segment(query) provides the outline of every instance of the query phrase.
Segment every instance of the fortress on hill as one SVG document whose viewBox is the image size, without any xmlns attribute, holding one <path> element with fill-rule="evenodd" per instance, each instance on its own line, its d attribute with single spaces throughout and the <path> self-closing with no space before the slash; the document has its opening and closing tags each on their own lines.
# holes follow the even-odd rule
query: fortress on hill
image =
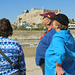
<svg viewBox="0 0 75 75">
<path fill-rule="evenodd" d="M 34 24 L 32 23 L 38 24 L 42 23 L 42 19 L 41 21 L 42 17 L 39 15 L 50 11 L 57 13 L 55 14 L 60 13 L 61 13 L 60 10 L 60 9 L 51 10 L 43 9 L 39 9 L 33 8 L 29 11 L 27 10 L 23 11 L 23 14 L 22 15 L 18 15 L 17 19 L 14 23 L 14 24 L 19 25 L 22 23 Z"/>
</svg>

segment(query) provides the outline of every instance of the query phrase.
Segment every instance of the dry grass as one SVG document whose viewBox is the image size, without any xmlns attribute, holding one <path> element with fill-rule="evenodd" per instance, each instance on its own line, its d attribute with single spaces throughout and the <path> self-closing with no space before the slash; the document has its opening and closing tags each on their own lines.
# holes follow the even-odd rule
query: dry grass
<svg viewBox="0 0 75 75">
<path fill-rule="evenodd" d="M 35 57 L 36 49 L 36 47 L 22 47 L 25 57 Z"/>
<path fill-rule="evenodd" d="M 30 39 L 35 39 L 36 37 L 39 39 L 40 36 L 42 36 L 43 33 L 44 33 L 44 31 L 14 31 L 13 36 L 11 37 L 11 39 L 17 38 L 15 39 L 15 41 L 18 41 L 19 43 L 22 44 L 17 40 L 18 37 L 20 38 L 21 37 L 23 39 L 23 38 L 28 39 L 28 38 Z M 36 54 L 36 47 L 26 47 L 26 46 L 24 47 L 23 45 L 22 47 L 24 52 L 25 57 L 35 57 L 35 54 Z M 75 38 L 75 30 L 71 30 L 71 32 Z M 22 42 L 25 42 L 26 43 L 27 42 L 28 43 L 28 41 L 25 40 L 26 41 L 22 40 Z M 32 43 L 32 40 L 31 41 L 29 40 L 30 43 Z M 31 36 L 31 38 L 29 38 Z M 34 41 L 35 42 L 35 40 Z M 32 36 L 33 36 L 33 37 Z M 20 40 L 20 39 L 19 39 Z M 36 42 L 37 42 L 37 41 Z"/>
<path fill-rule="evenodd" d="M 39 37 L 41 37 L 44 32 L 44 31 L 23 31 L 23 30 L 14 30 L 12 37 L 10 37 L 12 39 L 20 43 L 21 46 L 21 43 L 26 43 L 29 44 L 30 43 L 30 44 L 37 44 L 38 41 L 37 39 L 39 39 Z M 25 57 L 35 57 L 35 53 L 36 53 L 36 47 L 26 47 L 26 46 L 24 47 L 23 45 L 22 48 L 24 52 Z M 24 39 L 29 39 L 29 40 L 24 40 Z M 32 39 L 34 39 L 33 41 Z M 36 38 L 36 41 L 35 41 Z M 30 40 L 31 39 L 31 40 Z"/>
</svg>

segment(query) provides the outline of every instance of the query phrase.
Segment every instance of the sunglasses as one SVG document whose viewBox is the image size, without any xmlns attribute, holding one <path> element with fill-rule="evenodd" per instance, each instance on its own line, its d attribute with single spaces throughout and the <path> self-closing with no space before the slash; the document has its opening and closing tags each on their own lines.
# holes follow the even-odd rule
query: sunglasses
<svg viewBox="0 0 75 75">
<path fill-rule="evenodd" d="M 43 19 L 46 18 L 44 15 Z"/>
</svg>

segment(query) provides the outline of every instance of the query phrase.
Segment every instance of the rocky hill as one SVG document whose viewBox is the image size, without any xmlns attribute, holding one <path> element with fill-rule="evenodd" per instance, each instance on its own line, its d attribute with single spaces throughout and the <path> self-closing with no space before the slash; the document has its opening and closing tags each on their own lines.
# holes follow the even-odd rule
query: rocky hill
<svg viewBox="0 0 75 75">
<path fill-rule="evenodd" d="M 60 13 L 60 9 L 51 10 L 43 9 L 38 9 L 34 8 L 29 11 L 27 10 L 23 11 L 23 14 L 22 15 L 18 15 L 17 20 L 13 23 L 19 25 L 22 23 L 25 23 L 26 22 L 30 24 L 34 24 L 32 23 L 38 24 L 42 22 L 41 18 L 43 18 L 39 15 L 50 11 L 57 13 L 55 14 Z"/>
</svg>

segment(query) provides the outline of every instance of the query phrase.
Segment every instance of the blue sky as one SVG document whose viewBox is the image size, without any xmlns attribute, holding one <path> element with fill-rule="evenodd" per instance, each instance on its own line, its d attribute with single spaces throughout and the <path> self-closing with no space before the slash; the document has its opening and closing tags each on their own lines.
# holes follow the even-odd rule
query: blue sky
<svg viewBox="0 0 75 75">
<path fill-rule="evenodd" d="M 68 18 L 73 19 L 75 20 L 75 0 L 0 0 L 0 20 L 1 18 L 5 18 L 9 19 L 11 23 L 12 23 L 17 20 L 17 16 L 23 14 L 21 13 L 25 10 L 29 10 L 33 8 L 40 8 L 52 10 L 56 9 L 60 9 L 62 13 L 66 14 L 68 17 Z"/>
</svg>

